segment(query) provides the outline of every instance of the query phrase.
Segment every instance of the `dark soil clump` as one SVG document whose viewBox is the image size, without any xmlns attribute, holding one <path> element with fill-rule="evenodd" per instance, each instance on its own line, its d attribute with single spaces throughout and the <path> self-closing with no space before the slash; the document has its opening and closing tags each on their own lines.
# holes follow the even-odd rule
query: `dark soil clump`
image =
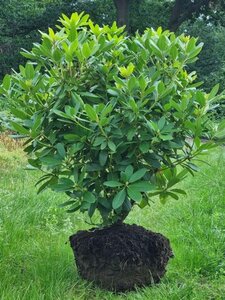
<svg viewBox="0 0 225 300">
<path fill-rule="evenodd" d="M 166 272 L 166 268 L 169 258 L 173 256 L 172 250 L 168 239 L 161 234 L 152 232 L 136 225 L 118 224 L 100 229 L 92 229 L 89 231 L 80 231 L 70 237 L 70 243 L 75 255 L 75 259 L 79 274 L 85 279 L 92 281 L 99 286 L 105 289 L 119 292 L 131 290 L 138 286 L 143 286 L 159 282 Z"/>
</svg>

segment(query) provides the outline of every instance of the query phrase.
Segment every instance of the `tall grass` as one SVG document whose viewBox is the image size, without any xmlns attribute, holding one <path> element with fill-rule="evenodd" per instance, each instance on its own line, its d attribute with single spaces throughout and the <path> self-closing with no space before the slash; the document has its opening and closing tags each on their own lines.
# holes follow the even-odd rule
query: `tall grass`
<svg viewBox="0 0 225 300">
<path fill-rule="evenodd" d="M 68 300 L 123 299 L 134 300 L 145 299 L 162 300 L 166 299 L 173 300 L 187 299 L 194 300 L 221 300 L 225 299 L 225 172 L 225 158 L 224 149 L 215 150 L 205 158 L 210 165 L 201 164 L 202 171 L 193 178 L 189 177 L 182 185 L 188 192 L 188 197 L 182 197 L 179 201 L 171 200 L 164 205 L 160 205 L 156 200 L 149 209 L 143 210 L 135 209 L 130 215 L 127 222 L 139 224 L 149 229 L 162 233 L 170 239 L 175 256 L 168 265 L 168 272 L 160 284 L 125 294 L 116 295 L 110 292 L 100 290 L 89 283 L 79 278 L 74 263 L 73 255 L 68 243 L 68 236 L 80 229 L 89 229 L 85 216 L 77 214 L 68 215 L 57 205 L 65 200 L 65 196 L 48 191 L 37 196 L 34 185 L 39 174 L 35 171 L 25 171 L 26 159 L 19 148 L 7 150 L 1 141 L 0 143 L 0 300 L 46 300 L 57 299 Z"/>
</svg>

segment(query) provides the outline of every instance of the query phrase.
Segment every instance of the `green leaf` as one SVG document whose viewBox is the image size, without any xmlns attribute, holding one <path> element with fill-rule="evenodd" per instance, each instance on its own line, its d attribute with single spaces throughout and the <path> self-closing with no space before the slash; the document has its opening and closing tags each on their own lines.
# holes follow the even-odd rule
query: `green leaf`
<svg viewBox="0 0 225 300">
<path fill-rule="evenodd" d="M 111 104 L 109 104 L 105 106 L 101 113 L 101 118 L 103 118 L 108 115 L 108 114 L 112 112 L 113 108 L 113 105 Z"/>
<path fill-rule="evenodd" d="M 71 208 L 66 211 L 67 213 L 71 213 L 75 212 L 79 210 L 81 206 L 78 202 L 74 207 Z"/>
<path fill-rule="evenodd" d="M 93 145 L 95 147 L 100 145 L 105 141 L 106 141 L 105 137 L 97 137 L 94 142 Z"/>
<path fill-rule="evenodd" d="M 11 85 L 11 79 L 10 74 L 9 76 L 8 74 L 4 76 L 2 83 L 2 85 L 5 90 L 9 90 Z"/>
<path fill-rule="evenodd" d="M 136 189 L 132 186 L 128 186 L 127 190 L 128 194 L 129 197 L 133 200 L 137 202 L 140 202 L 142 199 L 142 194 Z"/>
<path fill-rule="evenodd" d="M 52 190 L 56 191 L 57 192 L 63 192 L 70 191 L 74 186 L 74 182 L 68 178 L 60 178 L 58 182 L 59 183 L 56 183 L 50 186 Z"/>
<path fill-rule="evenodd" d="M 95 93 L 87 92 L 81 92 L 80 95 L 84 97 L 86 97 L 92 99 L 99 99 L 99 96 L 94 94 Z"/>
<path fill-rule="evenodd" d="M 83 198 L 85 202 L 91 203 L 95 203 L 96 201 L 96 197 L 90 192 L 85 192 Z"/>
<path fill-rule="evenodd" d="M 160 201 L 163 205 L 167 202 L 168 196 L 169 195 L 165 193 L 161 193 L 159 196 Z"/>
<path fill-rule="evenodd" d="M 116 152 L 116 148 L 117 148 L 113 141 L 109 140 L 111 141 L 108 141 L 108 146 L 112 152 Z"/>
<path fill-rule="evenodd" d="M 127 140 L 130 141 L 132 141 L 134 136 L 135 136 L 135 135 L 137 131 L 137 129 L 135 128 L 131 128 L 128 132 L 127 136 Z"/>
<path fill-rule="evenodd" d="M 211 91 L 208 97 L 208 100 L 210 100 L 214 98 L 218 92 L 219 90 L 219 84 L 216 84 Z"/>
<path fill-rule="evenodd" d="M 72 200 L 68 200 L 70 201 L 67 201 L 61 204 L 59 204 L 59 208 L 60 206 L 61 208 L 67 206 L 74 204 L 76 201 Z"/>
<path fill-rule="evenodd" d="M 163 115 L 163 118 L 162 116 L 158 122 L 158 126 L 159 130 L 162 130 L 165 125 L 166 121 L 165 117 Z"/>
<path fill-rule="evenodd" d="M 52 183 L 54 183 L 57 179 L 53 177 L 53 178 L 50 179 L 43 183 L 39 188 L 37 192 L 37 194 L 39 194 L 45 190 L 46 188 L 50 187 Z"/>
<path fill-rule="evenodd" d="M 72 142 L 76 141 L 79 141 L 80 139 L 80 137 L 78 135 L 74 134 L 66 134 L 64 135 L 64 139 L 65 139 L 69 141 L 74 141 Z"/>
<path fill-rule="evenodd" d="M 119 91 L 116 89 L 109 89 L 107 90 L 108 94 L 109 94 L 113 96 L 119 96 Z"/>
<path fill-rule="evenodd" d="M 82 48 L 82 53 L 85 59 L 86 58 L 87 59 L 91 54 L 91 50 L 88 44 L 89 43 L 85 43 Z"/>
<path fill-rule="evenodd" d="M 118 193 L 117 193 L 112 202 L 112 205 L 113 209 L 117 209 L 121 207 L 122 206 L 124 201 L 125 201 L 126 196 L 126 192 L 124 189 L 122 190 Z"/>
<path fill-rule="evenodd" d="M 191 52 L 196 49 L 196 47 L 195 49 L 196 39 L 192 37 L 187 44 L 187 49 L 186 47 L 187 51 L 187 52 Z"/>
<path fill-rule="evenodd" d="M 97 114 L 93 107 L 91 105 L 87 104 L 85 106 L 85 110 L 87 114 L 87 115 L 91 121 L 95 121 L 96 122 L 98 118 Z"/>
<path fill-rule="evenodd" d="M 148 142 L 142 142 L 139 147 L 139 149 L 140 149 L 142 153 L 147 153 L 149 151 L 150 147 L 150 143 Z"/>
<path fill-rule="evenodd" d="M 35 75 L 35 73 L 33 65 L 31 63 L 27 63 L 25 67 L 25 71 L 26 77 L 28 80 L 31 79 L 33 79 Z"/>
<path fill-rule="evenodd" d="M 155 186 L 151 183 L 150 183 L 147 181 L 139 181 L 141 182 L 136 182 L 132 184 L 131 184 L 128 186 L 140 192 L 148 192 L 154 190 L 155 190 Z"/>
<path fill-rule="evenodd" d="M 129 101 L 129 104 L 132 110 L 136 113 L 138 112 L 138 107 L 134 99 L 132 97 Z"/>
<path fill-rule="evenodd" d="M 142 209 L 148 205 L 150 205 L 148 203 L 148 199 L 144 198 L 143 198 L 139 204 L 139 207 Z"/>
<path fill-rule="evenodd" d="M 112 187 L 119 187 L 123 185 L 121 182 L 115 181 L 106 181 L 103 183 L 105 186 Z"/>
<path fill-rule="evenodd" d="M 138 82 L 136 78 L 132 76 L 132 77 L 129 78 L 128 82 L 127 86 L 128 84 L 128 88 L 129 92 L 131 92 L 138 86 Z"/>
<path fill-rule="evenodd" d="M 91 217 L 93 216 L 95 211 L 97 207 L 97 203 L 92 203 L 89 208 L 88 210 L 88 214 L 89 218 L 93 218 Z"/>
<path fill-rule="evenodd" d="M 29 118 L 29 115 L 23 111 L 19 109 L 13 107 L 10 109 L 13 115 L 23 120 L 25 120 Z"/>
<path fill-rule="evenodd" d="M 63 118 L 70 120 L 75 120 L 69 115 L 68 115 L 65 113 L 61 111 L 56 109 L 52 109 L 52 112 L 57 115 Z"/>
<path fill-rule="evenodd" d="M 143 168 L 137 171 L 130 177 L 129 182 L 131 182 L 131 183 L 139 180 L 140 179 L 146 174 L 147 170 L 146 168 Z"/>
<path fill-rule="evenodd" d="M 62 163 L 62 159 L 58 157 L 48 156 L 44 156 L 46 157 L 41 157 L 40 160 L 42 163 L 51 167 L 53 167 L 61 164 Z"/>
<path fill-rule="evenodd" d="M 107 151 L 100 151 L 99 158 L 100 165 L 103 166 L 105 165 L 108 157 L 108 155 Z"/>
<path fill-rule="evenodd" d="M 29 135 L 27 134 L 29 134 L 29 130 L 25 128 L 21 125 L 15 122 L 11 121 L 10 123 L 11 123 L 13 129 L 21 134 Z"/>
<path fill-rule="evenodd" d="M 56 146 L 56 148 L 60 156 L 63 158 L 65 157 L 66 153 L 64 146 L 62 143 L 58 143 Z"/>
<path fill-rule="evenodd" d="M 167 191 L 169 192 L 166 192 L 168 196 L 169 196 L 176 200 L 179 200 L 179 196 L 174 193 Z"/>
<path fill-rule="evenodd" d="M 176 46 L 174 45 L 171 47 L 170 54 L 173 60 L 176 60 L 178 55 L 178 51 Z"/>
<path fill-rule="evenodd" d="M 70 149 L 70 153 L 73 154 L 74 154 L 81 150 L 84 146 L 84 144 L 79 142 L 74 144 L 73 144 Z"/>
<path fill-rule="evenodd" d="M 133 173 L 133 169 L 134 170 L 132 165 L 130 165 L 126 167 L 125 172 L 125 173 L 127 180 L 129 180 Z"/>
<path fill-rule="evenodd" d="M 187 194 L 184 190 L 180 189 L 172 189 L 169 191 L 176 193 L 182 194 L 183 195 L 187 195 Z"/>
<path fill-rule="evenodd" d="M 192 163 L 189 162 L 185 164 L 188 168 L 196 172 L 198 172 L 200 169 L 198 166 Z"/>
</svg>

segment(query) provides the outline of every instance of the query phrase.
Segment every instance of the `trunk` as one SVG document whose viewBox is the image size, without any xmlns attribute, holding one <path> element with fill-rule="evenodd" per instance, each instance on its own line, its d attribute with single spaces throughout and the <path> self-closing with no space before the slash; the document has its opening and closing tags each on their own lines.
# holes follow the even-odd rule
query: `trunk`
<svg viewBox="0 0 225 300">
<path fill-rule="evenodd" d="M 172 31 L 176 31 L 183 22 L 187 20 L 192 18 L 193 14 L 199 15 L 201 12 L 202 7 L 209 8 L 210 4 L 210 0 L 200 0 L 193 2 L 189 0 L 189 4 L 185 1 L 181 0 L 176 0 L 173 9 L 171 17 L 169 23 L 169 29 Z"/>
<path fill-rule="evenodd" d="M 183 9 L 183 0 L 177 0 L 174 5 L 171 17 L 169 21 L 169 29 L 172 31 L 176 31 L 179 26 L 179 19 L 182 13 Z"/>
<path fill-rule="evenodd" d="M 113 0 L 116 8 L 117 16 L 117 22 L 118 26 L 121 26 L 126 25 L 126 28 L 128 32 L 129 30 L 129 5 L 131 1 L 132 0 Z"/>
</svg>

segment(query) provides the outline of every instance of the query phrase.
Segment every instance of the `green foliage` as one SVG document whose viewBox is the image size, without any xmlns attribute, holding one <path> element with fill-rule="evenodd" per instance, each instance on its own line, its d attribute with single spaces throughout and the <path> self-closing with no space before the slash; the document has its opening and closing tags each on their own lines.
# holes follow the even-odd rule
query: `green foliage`
<svg viewBox="0 0 225 300">
<path fill-rule="evenodd" d="M 194 81 L 196 77 L 195 73 L 188 74 L 185 69 L 187 64 L 193 63 L 201 50 L 202 44 L 196 44 L 197 40 L 183 35 L 177 37 L 168 31 L 148 29 L 141 35 L 137 34 L 133 37 L 127 37 L 117 25 L 100 27 L 89 20 L 88 15 L 73 13 L 70 18 L 64 15 L 60 19 L 57 32 L 49 28 L 49 33 L 42 33 L 42 43 L 35 43 L 31 52 L 23 52 L 24 56 L 29 59 L 25 66 L 20 66 L 20 72 L 5 77 L 1 89 L 2 96 L 9 104 L 12 117 L 11 127 L 23 136 L 29 137 L 25 150 L 30 156 L 29 162 L 31 166 L 45 172 L 38 182 L 40 192 L 50 187 L 53 191 L 66 193 L 71 199 L 63 205 L 69 205 L 68 212 L 81 211 L 92 217 L 96 209 L 100 212 L 104 225 L 125 219 L 134 205 L 143 208 L 148 205 L 152 196 L 159 195 L 161 202 L 165 203 L 168 197 L 176 199 L 185 191 L 173 187 L 184 178 L 189 171 L 192 175 L 197 169 L 192 159 L 216 145 L 212 142 L 201 144 L 200 137 L 204 128 L 204 124 L 207 120 L 205 115 L 218 90 L 217 85 L 209 95 L 198 89 Z"/>
<path fill-rule="evenodd" d="M 203 50 L 200 54 L 199 59 L 193 66 L 191 66 L 190 70 L 196 70 L 198 75 L 198 79 L 203 82 L 203 87 L 208 93 L 214 85 L 218 83 L 220 84 L 220 90 L 223 91 L 225 90 L 225 54 L 224 50 L 225 38 L 225 34 L 224 27 L 215 24 L 212 19 L 208 16 L 208 20 L 203 16 L 202 16 L 193 22 L 185 22 L 181 27 L 179 31 L 181 32 L 184 31 L 188 34 L 196 36 L 199 36 L 199 40 L 203 42 L 204 44 Z M 225 101 L 220 101 L 213 111 L 213 118 L 219 120 L 224 118 L 225 114 Z"/>
<path fill-rule="evenodd" d="M 161 26 L 163 28 L 167 30 L 170 17 L 174 3 L 169 0 L 160 0 L 156 1 L 152 0 L 143 0 L 139 1 L 131 1 L 130 16 L 130 32 L 135 33 L 138 29 L 139 33 L 144 31 L 146 27 L 152 27 L 157 28 Z"/>
<path fill-rule="evenodd" d="M 224 28 L 218 25 L 214 25 L 209 19 L 209 21 L 202 19 L 197 19 L 195 22 L 183 24 L 179 31 L 181 32 L 184 31 L 188 34 L 199 37 L 199 40 L 203 42 L 204 46 L 202 51 L 199 57 L 199 60 L 195 63 L 193 67 L 197 72 L 199 79 L 204 82 L 204 88 L 208 91 L 216 84 L 219 82 L 222 90 L 224 89 L 225 85 L 224 74 L 225 76 L 225 54 L 224 49 L 225 39 Z"/>
<path fill-rule="evenodd" d="M 49 26 L 53 26 L 61 13 L 66 11 L 66 5 L 65 1 L 57 0 L 39 0 L 41 1 L 32 0 L 28 1 L 24 0 L 19 1 L 13 0 L 1 2 L 0 19 L 0 79 L 7 73 L 11 71 L 12 68 L 17 69 L 18 65 L 25 62 L 24 58 L 20 54 L 21 48 L 32 49 L 32 43 L 40 40 L 37 30 L 46 30 Z"/>
</svg>

